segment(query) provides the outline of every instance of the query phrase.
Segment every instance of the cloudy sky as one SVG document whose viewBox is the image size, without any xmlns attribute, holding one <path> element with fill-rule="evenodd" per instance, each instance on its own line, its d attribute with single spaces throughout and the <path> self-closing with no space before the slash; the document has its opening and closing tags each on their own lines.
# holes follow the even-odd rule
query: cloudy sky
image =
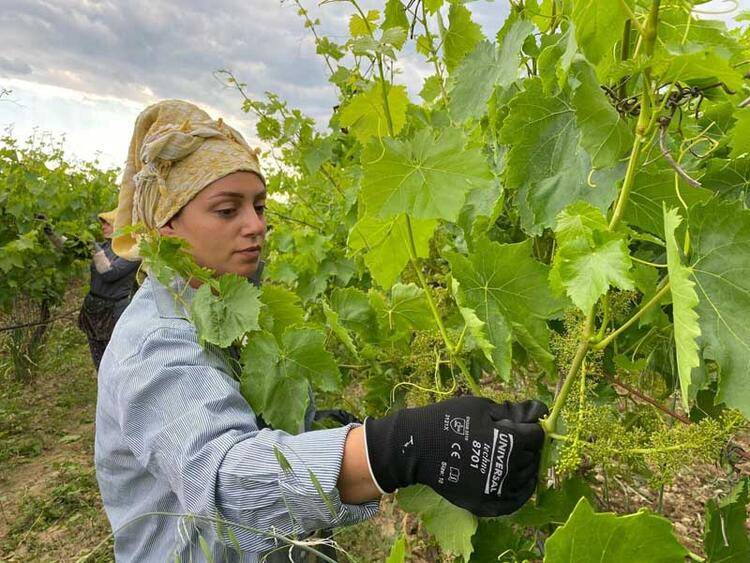
<svg viewBox="0 0 750 563">
<path fill-rule="evenodd" d="M 136 115 L 148 104 L 163 98 L 181 98 L 191 100 L 240 129 L 253 145 L 254 119 L 240 111 L 241 96 L 218 80 L 213 73 L 220 69 L 229 69 L 246 84 L 249 94 L 259 98 L 266 89 L 274 92 L 325 125 L 336 102 L 334 87 L 327 82 L 327 70 L 322 59 L 315 55 L 313 38 L 298 15 L 293 0 L 43 0 L 0 0 L 0 89 L 11 89 L 11 96 L 0 102 L 0 130 L 11 126 L 16 137 L 27 137 L 34 132 L 65 136 L 67 151 L 76 158 L 89 159 L 97 156 L 104 165 L 120 166 L 124 159 Z M 300 0 L 313 16 L 321 18 L 321 33 L 341 42 L 347 38 L 347 22 L 353 10 L 347 3 L 330 3 L 319 7 L 319 0 Z M 508 12 L 508 0 L 476 1 L 470 7 L 488 36 L 496 32 Z M 411 51 L 403 59 L 399 81 L 405 83 L 414 98 L 430 69 Z M 382 7 L 383 0 L 359 0 L 364 8 Z M 750 0 L 738 0 L 742 9 L 750 9 Z M 710 4 L 721 8 L 732 4 L 715 0 Z"/>
</svg>

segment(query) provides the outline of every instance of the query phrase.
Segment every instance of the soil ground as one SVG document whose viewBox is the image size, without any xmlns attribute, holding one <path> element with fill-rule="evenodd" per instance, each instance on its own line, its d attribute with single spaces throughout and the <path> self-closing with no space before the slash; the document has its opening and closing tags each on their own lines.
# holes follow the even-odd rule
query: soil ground
<svg viewBox="0 0 750 563">
<path fill-rule="evenodd" d="M 73 316 L 54 323 L 37 359 L 34 379 L 25 383 L 14 383 L 6 358 L 0 353 L 0 537 L 0 561 L 11 562 L 44 561 L 74 561 L 96 549 L 88 561 L 113 561 L 109 524 L 103 511 L 93 468 L 93 448 L 96 378 L 84 336 L 77 328 Z M 750 462 L 742 462 L 732 474 L 717 466 L 701 465 L 685 471 L 673 485 L 665 488 L 662 501 L 663 513 L 675 523 L 675 530 L 681 541 L 695 553 L 700 554 L 705 500 L 726 494 L 738 472 L 750 475 Z M 441 557 L 434 543 L 424 532 L 416 519 L 400 511 L 390 499 L 384 499 L 379 516 L 368 522 L 336 532 L 336 541 L 354 560 L 365 562 L 386 560 L 391 545 L 400 534 L 406 535 L 412 561 L 440 561 Z M 637 482 L 611 477 L 606 488 L 600 476 L 596 490 L 603 508 L 619 512 L 632 512 L 642 507 L 656 509 L 659 504 L 658 493 Z M 746 437 L 741 441 L 746 451 L 750 451 L 750 441 Z M 63 309 L 76 307 L 73 299 Z"/>
</svg>

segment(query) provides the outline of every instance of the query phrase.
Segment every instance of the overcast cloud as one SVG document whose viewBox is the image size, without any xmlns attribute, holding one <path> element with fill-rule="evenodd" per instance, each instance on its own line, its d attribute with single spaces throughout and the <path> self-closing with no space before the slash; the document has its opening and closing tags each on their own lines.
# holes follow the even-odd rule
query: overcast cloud
<svg viewBox="0 0 750 563">
<path fill-rule="evenodd" d="M 303 25 L 292 0 L 0 0 L 0 88 L 12 88 L 15 103 L 0 103 L 0 128 L 13 123 L 16 136 L 27 136 L 34 126 L 57 135 L 66 133 L 69 148 L 74 155 L 88 159 L 98 150 L 104 163 L 119 165 L 124 157 L 134 118 L 144 106 L 161 98 L 182 98 L 194 101 L 216 116 L 223 115 L 253 141 L 253 119 L 240 111 L 240 95 L 214 78 L 217 69 L 228 69 L 248 85 L 249 94 L 259 98 L 265 90 L 273 91 L 325 126 L 336 101 L 335 90 L 327 81 L 327 70 L 322 59 L 316 55 L 312 35 Z M 342 43 L 347 37 L 347 22 L 354 10 L 344 2 L 318 7 L 318 0 L 302 0 L 313 16 L 321 19 L 321 32 Z M 507 1 L 488 2 L 480 0 L 469 5 L 488 36 L 494 35 L 508 12 Z M 398 81 L 406 85 L 414 98 L 430 69 L 411 51 L 404 56 Z M 384 0 L 360 0 L 363 8 L 382 7 Z"/>
</svg>

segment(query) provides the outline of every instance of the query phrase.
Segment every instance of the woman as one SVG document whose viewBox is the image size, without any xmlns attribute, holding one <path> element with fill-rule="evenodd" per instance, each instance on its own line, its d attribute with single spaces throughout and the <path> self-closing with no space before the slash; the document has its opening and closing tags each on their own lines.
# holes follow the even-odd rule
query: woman
<svg viewBox="0 0 750 563">
<path fill-rule="evenodd" d="M 105 242 L 101 245 L 97 244 L 90 270 L 90 289 L 84 300 L 79 317 L 79 327 L 86 333 L 94 366 L 98 370 L 104 352 L 116 323 L 128 304 L 135 285 L 135 278 L 140 262 L 123 259 L 116 255 L 111 248 L 115 210 L 98 214 Z"/>
<path fill-rule="evenodd" d="M 177 279 L 171 289 L 148 276 L 117 325 L 100 369 L 96 426 L 96 469 L 105 508 L 114 530 L 116 561 L 204 560 L 203 549 L 210 551 L 216 561 L 259 561 L 265 553 L 285 545 L 277 537 L 301 537 L 318 530 L 359 522 L 375 514 L 380 495 L 411 484 L 425 483 L 450 500 L 483 516 L 512 512 L 528 499 L 534 487 L 543 433 L 536 421 L 547 412 L 540 402 L 499 405 L 486 399 L 463 397 L 416 409 L 405 409 L 381 419 L 294 435 L 261 426 L 220 355 L 200 346 L 183 304 L 176 303 L 171 292 L 180 291 L 188 303 L 196 290 Z M 168 100 L 149 107 L 138 117 L 121 188 L 116 228 L 140 222 L 164 236 L 185 238 L 197 263 L 221 273 L 229 272 L 251 277 L 257 270 L 266 232 L 264 179 L 255 153 L 237 132 L 187 102 Z M 232 529 L 243 554 L 233 550 L 226 531 L 220 538 L 213 523 L 193 518 L 176 518 L 166 513 L 217 517 L 239 524 Z M 137 240 L 128 235 L 114 239 L 114 251 L 128 259 L 137 259 Z M 272 554 L 271 559 L 289 560 L 285 550 Z M 291 467 L 280 467 L 280 452 Z"/>
</svg>

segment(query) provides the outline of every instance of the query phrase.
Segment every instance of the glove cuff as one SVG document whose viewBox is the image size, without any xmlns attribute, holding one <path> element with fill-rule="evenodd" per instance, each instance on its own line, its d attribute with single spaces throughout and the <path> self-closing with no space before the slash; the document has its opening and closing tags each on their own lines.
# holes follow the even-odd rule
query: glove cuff
<svg viewBox="0 0 750 563">
<path fill-rule="evenodd" d="M 397 488 L 411 484 L 407 479 L 402 478 L 400 470 L 404 469 L 404 460 L 396 459 L 394 455 L 394 446 L 397 442 L 396 430 L 399 412 L 379 419 L 367 418 L 364 424 L 365 441 L 369 468 L 372 476 L 378 488 L 384 493 L 393 493 Z"/>
<path fill-rule="evenodd" d="M 370 450 L 368 442 L 368 433 L 367 431 L 368 421 L 371 421 L 370 417 L 366 417 L 363 426 L 364 437 L 365 451 L 369 473 L 372 479 L 375 486 L 382 495 L 388 494 L 388 492 L 383 489 L 380 484 L 374 473 L 370 456 Z"/>
</svg>

